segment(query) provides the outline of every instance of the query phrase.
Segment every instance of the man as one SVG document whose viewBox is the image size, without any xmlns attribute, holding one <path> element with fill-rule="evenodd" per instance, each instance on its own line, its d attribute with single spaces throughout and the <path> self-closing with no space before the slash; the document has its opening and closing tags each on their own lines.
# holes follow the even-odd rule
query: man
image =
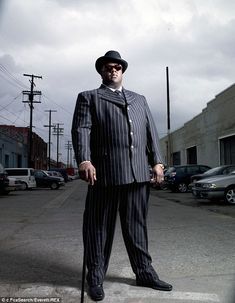
<svg viewBox="0 0 235 303">
<path fill-rule="evenodd" d="M 128 64 L 117 51 L 108 51 L 105 55 L 97 59 L 95 66 L 102 79 L 102 85 L 97 89 L 80 93 L 78 97 L 73 118 L 72 133 L 73 146 L 81 178 L 89 183 L 84 214 L 83 229 L 84 243 L 87 238 L 87 265 L 88 271 L 87 278 L 89 295 L 95 302 L 104 298 L 103 282 L 108 266 L 112 245 L 117 214 L 119 210 L 123 237 L 133 271 L 136 276 L 136 282 L 138 286 L 150 287 L 154 289 L 168 291 L 172 290 L 172 286 L 160 280 L 151 264 L 151 258 L 148 252 L 147 227 L 146 221 L 149 195 L 149 165 L 151 165 L 155 181 L 160 183 L 163 179 L 163 166 L 160 153 L 158 135 L 148 106 L 145 97 L 125 89 L 122 85 L 123 73 L 127 70 Z"/>
</svg>

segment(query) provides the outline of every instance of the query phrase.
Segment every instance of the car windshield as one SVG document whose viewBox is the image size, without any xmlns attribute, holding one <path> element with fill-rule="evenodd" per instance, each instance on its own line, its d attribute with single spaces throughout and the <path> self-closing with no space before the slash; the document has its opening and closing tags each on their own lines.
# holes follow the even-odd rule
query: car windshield
<svg viewBox="0 0 235 303">
<path fill-rule="evenodd" d="M 210 169 L 203 173 L 203 175 L 217 174 L 215 173 L 218 172 L 220 169 L 220 167 L 217 167 Z"/>
</svg>

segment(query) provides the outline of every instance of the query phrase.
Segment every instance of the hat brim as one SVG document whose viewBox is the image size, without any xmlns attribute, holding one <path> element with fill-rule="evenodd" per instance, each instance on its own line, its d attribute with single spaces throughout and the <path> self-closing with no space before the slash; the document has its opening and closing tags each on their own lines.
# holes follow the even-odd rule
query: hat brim
<svg viewBox="0 0 235 303">
<path fill-rule="evenodd" d="M 121 65 L 122 65 L 122 72 L 124 73 L 126 70 L 128 66 L 128 64 L 125 60 L 121 59 L 114 58 L 110 57 L 109 58 L 104 56 L 101 57 L 96 60 L 95 66 L 98 73 L 100 74 L 101 70 L 101 69 L 105 63 L 112 62 L 117 63 Z"/>
</svg>

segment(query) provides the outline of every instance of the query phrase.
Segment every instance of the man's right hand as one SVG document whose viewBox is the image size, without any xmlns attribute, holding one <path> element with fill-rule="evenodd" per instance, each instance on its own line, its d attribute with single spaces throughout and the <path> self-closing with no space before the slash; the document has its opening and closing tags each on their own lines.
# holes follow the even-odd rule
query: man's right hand
<svg viewBox="0 0 235 303">
<path fill-rule="evenodd" d="M 96 178 L 96 171 L 95 167 L 90 163 L 92 162 L 86 161 L 88 162 L 81 163 L 79 166 L 79 174 L 82 180 L 86 180 L 84 181 L 89 182 L 90 185 L 94 185 L 94 183 L 97 179 Z"/>
</svg>

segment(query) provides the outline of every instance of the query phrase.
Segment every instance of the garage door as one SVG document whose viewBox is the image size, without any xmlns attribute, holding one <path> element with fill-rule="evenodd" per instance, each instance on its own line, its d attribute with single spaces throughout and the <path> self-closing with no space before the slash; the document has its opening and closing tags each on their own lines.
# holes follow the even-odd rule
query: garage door
<svg viewBox="0 0 235 303">
<path fill-rule="evenodd" d="M 235 164 L 235 135 L 221 139 L 220 140 L 220 161 L 221 165 L 224 165 Z"/>
</svg>

